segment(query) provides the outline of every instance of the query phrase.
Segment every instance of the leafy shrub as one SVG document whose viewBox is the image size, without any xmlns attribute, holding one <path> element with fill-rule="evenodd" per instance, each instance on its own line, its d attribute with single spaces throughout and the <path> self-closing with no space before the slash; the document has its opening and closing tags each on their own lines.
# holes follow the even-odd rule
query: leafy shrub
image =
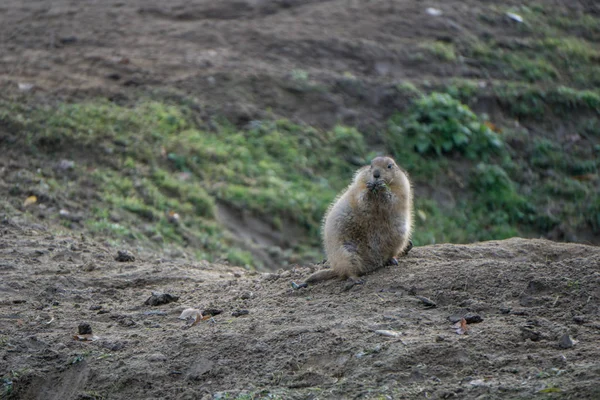
<svg viewBox="0 0 600 400">
<path fill-rule="evenodd" d="M 485 157 L 501 147 L 502 143 L 498 135 L 494 132 L 464 104 L 447 94 L 435 93 L 423 96 L 414 103 L 406 113 L 397 115 L 391 119 L 390 130 L 390 144 L 392 149 L 405 146 L 407 140 L 419 154 L 441 154 L 456 152 L 464 155 L 471 159 L 476 159 Z"/>
</svg>

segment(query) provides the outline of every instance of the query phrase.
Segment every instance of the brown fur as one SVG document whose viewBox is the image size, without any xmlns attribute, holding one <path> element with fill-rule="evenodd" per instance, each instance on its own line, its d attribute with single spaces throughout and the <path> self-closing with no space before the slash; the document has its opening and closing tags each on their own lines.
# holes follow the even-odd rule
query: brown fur
<svg viewBox="0 0 600 400">
<path fill-rule="evenodd" d="M 403 254 L 410 249 L 410 237 L 412 229 L 412 189 L 406 172 L 397 166 L 393 159 L 386 157 L 378 157 L 373 159 L 370 166 L 366 166 L 358 170 L 352 182 L 330 207 L 324 219 L 323 230 L 323 238 L 325 250 L 331 269 L 319 271 L 308 277 L 307 284 L 337 277 L 355 280 L 360 276 L 394 262 L 395 257 Z"/>
</svg>

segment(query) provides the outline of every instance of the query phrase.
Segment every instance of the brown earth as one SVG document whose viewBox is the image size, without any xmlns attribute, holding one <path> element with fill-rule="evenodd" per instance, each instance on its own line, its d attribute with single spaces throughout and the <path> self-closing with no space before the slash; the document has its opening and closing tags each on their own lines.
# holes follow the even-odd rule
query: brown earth
<svg viewBox="0 0 600 400">
<path fill-rule="evenodd" d="M 13 399 L 171 399 L 222 398 L 278 398 L 524 398 L 556 396 L 563 398 L 592 399 L 600 397 L 600 349 L 597 342 L 600 331 L 600 249 L 590 246 L 518 239 L 467 245 L 440 245 L 415 248 L 395 267 L 388 267 L 366 277 L 365 284 L 344 292 L 344 282 L 334 281 L 298 290 L 291 289 L 291 281 L 301 282 L 311 271 L 302 267 L 270 274 L 254 274 L 226 266 L 139 254 L 134 262 L 115 262 L 117 250 L 81 237 L 57 236 L 36 225 L 5 219 L 1 225 L 0 342 L 1 372 L 12 381 Z M 188 308 L 219 309 L 222 313 L 191 327 L 176 317 Z M 468 334 L 458 335 L 448 317 L 478 314 L 484 321 L 468 325 Z M 153 290 L 179 296 L 179 301 L 155 307 L 143 304 Z M 98 341 L 83 342 L 73 339 L 81 322 L 89 322 Z M 561 349 L 559 341 L 568 334 L 575 345 Z M 438 306 L 429 308 L 419 295 L 432 300 Z M 394 331 L 395 337 L 382 336 L 377 330 Z M 233 312 L 247 310 L 247 314 L 234 318 Z"/>
<path fill-rule="evenodd" d="M 398 82 L 414 80 L 434 82 L 452 77 L 495 79 L 494 73 L 468 62 L 458 64 L 440 63 L 423 56 L 419 44 L 429 40 L 452 42 L 479 36 L 516 38 L 522 35 L 517 25 L 508 23 L 503 14 L 493 10 L 488 2 L 464 1 L 427 2 L 378 0 L 369 1 L 259 0 L 176 0 L 168 2 L 156 0 L 110 0 L 99 2 L 65 0 L 26 2 L 7 0 L 1 4 L 0 47 L 0 87 L 5 95 L 18 92 L 18 83 L 35 84 L 31 96 L 50 101 L 57 98 L 76 100 L 101 95 L 120 102 L 133 101 L 141 91 L 152 91 L 166 97 L 188 95 L 199 99 L 204 117 L 222 115 L 237 124 L 273 116 L 283 116 L 318 126 L 330 126 L 339 121 L 370 132 L 407 101 L 395 88 Z M 576 11 L 597 12 L 597 6 L 590 1 L 564 2 L 547 0 L 540 3 Z M 438 7 L 444 11 L 441 17 L 433 17 L 424 12 L 428 6 Z M 492 115 L 498 105 L 488 102 L 482 105 Z M 503 1 L 503 6 L 520 5 L 519 1 Z M 293 80 L 297 70 L 307 74 Z M 483 22 L 480 15 L 487 15 L 487 22 Z"/>
</svg>

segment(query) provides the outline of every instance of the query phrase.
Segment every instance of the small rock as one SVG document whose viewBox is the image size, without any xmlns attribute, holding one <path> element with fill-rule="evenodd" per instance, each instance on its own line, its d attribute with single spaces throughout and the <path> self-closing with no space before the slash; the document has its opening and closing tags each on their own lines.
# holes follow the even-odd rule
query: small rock
<svg viewBox="0 0 600 400">
<path fill-rule="evenodd" d="M 244 293 L 239 297 L 244 300 L 250 299 L 254 296 L 252 292 L 246 292 Z"/>
<path fill-rule="evenodd" d="M 415 298 L 419 300 L 428 308 L 433 308 L 437 307 L 437 304 L 435 302 L 428 298 L 423 296 L 415 296 Z"/>
<path fill-rule="evenodd" d="M 118 253 L 116 257 L 115 258 L 116 261 L 121 262 L 130 262 L 135 261 L 135 256 L 128 251 L 126 250 L 122 251 L 118 251 Z"/>
<path fill-rule="evenodd" d="M 34 88 L 34 84 L 28 83 L 18 83 L 18 87 L 20 91 L 25 91 L 23 92 L 29 91 Z"/>
<path fill-rule="evenodd" d="M 459 322 L 463 318 L 465 319 L 468 324 L 477 323 L 483 322 L 483 318 L 477 314 L 472 313 L 468 313 L 464 315 L 457 315 L 459 314 L 449 316 L 448 319 L 451 323 L 455 323 Z"/>
<path fill-rule="evenodd" d="M 560 348 L 565 349 L 573 347 L 575 343 L 569 335 L 570 334 L 565 334 L 559 339 L 558 344 Z"/>
<path fill-rule="evenodd" d="M 166 293 L 152 292 L 152 294 L 145 302 L 146 305 L 156 306 L 159 305 L 166 304 L 180 300 L 179 299 L 179 297 Z"/>
<path fill-rule="evenodd" d="M 298 284 L 297 283 L 292 281 L 291 284 L 292 288 L 295 290 L 297 290 L 301 288 L 307 288 L 308 286 L 309 285 L 305 282 Z"/>
<path fill-rule="evenodd" d="M 68 220 L 74 222 L 78 222 L 82 220 L 83 216 L 77 214 L 73 214 L 68 211 L 69 210 L 61 209 L 59 212 L 59 216 L 63 219 Z"/>
<path fill-rule="evenodd" d="M 249 313 L 249 310 L 237 310 L 233 312 L 232 311 L 232 316 L 237 317 L 250 314 Z"/>
<path fill-rule="evenodd" d="M 80 323 L 78 327 L 78 332 L 81 336 L 82 335 L 92 334 L 92 329 L 90 324 L 88 323 Z"/>
<path fill-rule="evenodd" d="M 442 15 L 442 11 L 439 9 L 434 8 L 430 7 L 426 9 L 426 12 L 427 14 L 435 17 L 440 16 Z"/>
<path fill-rule="evenodd" d="M 522 23 L 524 22 L 523 18 L 519 15 L 511 12 L 507 12 L 506 15 L 508 18 L 512 20 L 517 22 Z"/>
<path fill-rule="evenodd" d="M 530 339 L 530 340 L 535 342 L 540 340 L 541 336 L 540 332 L 533 330 L 532 327 L 526 326 L 525 327 L 521 327 L 521 335 L 524 341 L 525 340 Z"/>
<path fill-rule="evenodd" d="M 583 324 L 588 321 L 587 320 L 585 316 L 581 315 L 577 316 L 575 316 L 572 318 L 575 323 L 579 324 Z"/>
<path fill-rule="evenodd" d="M 96 266 L 93 262 L 89 262 L 81 266 L 81 269 L 86 272 L 90 272 L 94 270 L 96 267 Z"/>
<path fill-rule="evenodd" d="M 211 308 L 207 308 L 202 311 L 202 315 L 207 316 L 215 316 L 220 314 L 224 311 L 223 310 Z"/>
<path fill-rule="evenodd" d="M 67 36 L 59 39 L 60 43 L 63 44 L 72 44 L 78 41 L 78 38 L 75 36 Z"/>
<path fill-rule="evenodd" d="M 279 279 L 279 274 L 271 273 L 267 273 L 263 275 L 263 280 L 268 281 L 273 281 Z"/>
<path fill-rule="evenodd" d="M 167 361 L 167 357 L 164 354 L 160 353 L 156 353 L 148 356 L 148 361 L 153 362 L 163 362 Z"/>
<path fill-rule="evenodd" d="M 396 331 L 388 330 L 376 330 L 375 333 L 383 336 L 392 337 L 397 337 L 401 336 L 401 333 Z"/>
<path fill-rule="evenodd" d="M 93 305 L 89 307 L 89 310 L 96 311 L 102 309 L 102 305 Z"/>
</svg>

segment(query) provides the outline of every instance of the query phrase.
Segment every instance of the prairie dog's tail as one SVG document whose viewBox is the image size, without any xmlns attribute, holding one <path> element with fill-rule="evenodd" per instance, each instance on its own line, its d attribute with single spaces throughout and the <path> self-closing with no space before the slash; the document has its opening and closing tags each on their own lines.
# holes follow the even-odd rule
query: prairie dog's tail
<svg viewBox="0 0 600 400">
<path fill-rule="evenodd" d="M 311 274 L 305 281 L 305 283 L 311 284 L 319 282 L 336 278 L 338 278 L 338 274 L 333 270 L 331 269 L 324 269 Z"/>
</svg>

